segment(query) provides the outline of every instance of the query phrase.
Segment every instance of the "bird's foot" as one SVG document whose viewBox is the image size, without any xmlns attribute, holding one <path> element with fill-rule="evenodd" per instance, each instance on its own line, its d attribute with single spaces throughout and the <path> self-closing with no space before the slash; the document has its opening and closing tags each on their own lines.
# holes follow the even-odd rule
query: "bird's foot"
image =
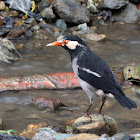
<svg viewBox="0 0 140 140">
<path fill-rule="evenodd" d="M 90 117 L 91 114 L 87 113 L 89 112 L 84 112 L 86 113 L 82 116 L 86 117 Z"/>
</svg>

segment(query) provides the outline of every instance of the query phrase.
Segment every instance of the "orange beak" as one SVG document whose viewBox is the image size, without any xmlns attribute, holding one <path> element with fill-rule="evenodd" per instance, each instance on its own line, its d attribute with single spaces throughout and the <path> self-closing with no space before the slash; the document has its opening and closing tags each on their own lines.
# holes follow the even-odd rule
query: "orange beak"
<svg viewBox="0 0 140 140">
<path fill-rule="evenodd" d="M 47 46 L 46 44 L 47 47 L 52 46 L 61 46 L 65 43 L 57 41 L 56 41 L 51 43 L 50 42 Z"/>
</svg>

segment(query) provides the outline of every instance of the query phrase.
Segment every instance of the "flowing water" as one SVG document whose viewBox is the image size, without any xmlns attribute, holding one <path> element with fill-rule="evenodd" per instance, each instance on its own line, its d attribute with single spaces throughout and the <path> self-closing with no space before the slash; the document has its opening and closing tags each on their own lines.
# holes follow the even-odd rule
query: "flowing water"
<svg viewBox="0 0 140 140">
<path fill-rule="evenodd" d="M 2 116 L 5 128 L 6 129 L 14 129 L 20 132 L 25 129 L 28 124 L 33 123 L 45 122 L 49 125 L 55 126 L 59 126 L 64 125 L 65 122 L 83 115 L 89 104 L 88 98 L 84 92 L 80 89 L 76 89 L 74 90 L 34 90 L 12 91 L 5 91 L 0 94 L 0 116 Z M 15 77 L 32 75 L 37 74 L 51 73 L 72 71 L 69 54 L 62 48 L 57 46 L 55 47 L 45 47 L 47 43 L 54 41 L 53 37 L 51 40 L 31 40 L 25 43 L 24 44 L 24 48 L 21 53 L 23 57 L 21 60 L 10 65 L 6 65 L 0 62 L 0 77 Z M 85 41 L 95 53 L 104 59 L 111 67 L 113 66 L 117 67 L 124 66 L 129 63 L 139 63 L 140 57 L 140 25 L 130 24 L 115 24 L 111 25 L 106 25 L 99 28 L 96 32 L 105 34 L 108 37 L 102 42 L 89 42 Z M 107 115 L 115 119 L 117 123 L 118 127 L 118 132 L 131 133 L 140 133 L 140 95 L 138 95 L 133 91 L 129 88 L 123 88 L 125 93 L 138 104 L 138 109 L 129 110 L 122 108 L 118 102 L 114 99 L 108 99 L 103 109 L 102 113 Z M 56 112 L 52 113 L 39 110 L 31 104 L 31 99 L 38 96 L 44 96 L 59 99 L 68 105 L 73 111 L 71 112 L 64 108 L 59 108 Z M 97 98 L 94 105 L 90 111 L 90 112 L 94 113 L 98 111 L 101 103 L 101 99 Z"/>
</svg>

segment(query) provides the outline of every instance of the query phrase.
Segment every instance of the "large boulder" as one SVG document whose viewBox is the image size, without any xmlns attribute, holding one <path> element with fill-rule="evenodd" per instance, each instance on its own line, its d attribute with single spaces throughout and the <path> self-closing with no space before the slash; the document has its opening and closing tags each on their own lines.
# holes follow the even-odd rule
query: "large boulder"
<svg viewBox="0 0 140 140">
<path fill-rule="evenodd" d="M 81 5 L 80 1 L 74 0 L 56 0 L 53 5 L 54 10 L 61 18 L 67 22 L 72 22 L 77 24 L 84 23 L 88 23 L 90 20 L 90 14 L 89 12 L 85 7 L 81 6 Z"/>
<path fill-rule="evenodd" d="M 131 3 L 129 3 L 125 9 L 124 8 L 124 12 L 123 10 L 122 12 L 118 14 L 113 16 L 113 20 L 115 21 L 127 23 L 138 23 L 140 20 L 140 10 L 137 9 L 136 5 L 135 5 Z"/>
<path fill-rule="evenodd" d="M 124 6 L 128 4 L 129 3 L 128 0 L 101 0 L 101 2 L 99 4 L 99 8 L 104 8 L 115 9 L 119 9 Z"/>
</svg>

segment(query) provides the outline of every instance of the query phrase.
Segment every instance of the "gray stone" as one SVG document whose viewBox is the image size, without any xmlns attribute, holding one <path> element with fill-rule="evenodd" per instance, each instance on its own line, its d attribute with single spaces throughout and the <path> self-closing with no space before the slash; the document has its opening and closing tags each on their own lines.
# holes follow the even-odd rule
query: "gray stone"
<svg viewBox="0 0 140 140">
<path fill-rule="evenodd" d="M 89 30 L 89 26 L 88 28 L 87 23 L 83 23 L 85 24 L 80 24 L 78 25 L 78 29 L 83 30 L 81 31 L 88 30 Z"/>
<path fill-rule="evenodd" d="M 129 3 L 128 0 L 102 0 L 100 4 L 99 3 L 100 6 L 98 7 L 102 8 L 106 8 L 115 9 L 119 9 L 124 6 L 128 4 Z"/>
<path fill-rule="evenodd" d="M 87 7 L 86 7 L 91 13 L 95 13 L 99 11 L 98 10 L 94 4 L 92 0 L 88 0 L 87 3 Z"/>
<path fill-rule="evenodd" d="M 135 137 L 133 136 L 125 136 L 121 139 L 124 140 L 135 140 Z"/>
<path fill-rule="evenodd" d="M 40 29 L 40 26 L 36 25 L 31 28 L 34 30 L 36 30 Z"/>
<path fill-rule="evenodd" d="M 50 2 L 46 0 L 41 0 L 41 1 L 38 5 L 38 10 L 41 11 L 45 8 L 50 6 Z"/>
<path fill-rule="evenodd" d="M 52 6 L 46 8 L 40 13 L 42 17 L 47 19 L 51 19 L 55 18 L 55 14 L 53 13 Z"/>
<path fill-rule="evenodd" d="M 140 20 L 140 9 L 139 11 L 135 5 L 134 4 L 130 3 L 129 3 L 125 9 L 124 10 L 124 11 L 118 14 L 113 16 L 113 20 L 115 21 L 127 23 L 138 23 Z"/>
<path fill-rule="evenodd" d="M 63 33 L 67 30 L 67 26 L 66 22 L 62 19 L 58 19 L 55 24 L 57 28 L 61 29 L 62 33 Z"/>
<path fill-rule="evenodd" d="M 21 11 L 27 14 L 30 9 L 31 5 L 32 5 L 31 0 L 11 0 L 10 3 L 10 4 L 9 8 Z"/>
<path fill-rule="evenodd" d="M 82 7 L 80 1 L 74 0 L 69 0 L 71 1 L 65 0 L 56 0 L 53 5 L 53 7 L 56 13 L 63 19 L 67 22 L 72 22 L 77 24 L 86 23 L 90 21 L 90 14 L 88 10 L 84 7 Z"/>
<path fill-rule="evenodd" d="M 25 20 L 25 23 L 34 25 L 38 23 L 36 22 L 35 18 L 27 18 L 29 19 Z"/>
</svg>

